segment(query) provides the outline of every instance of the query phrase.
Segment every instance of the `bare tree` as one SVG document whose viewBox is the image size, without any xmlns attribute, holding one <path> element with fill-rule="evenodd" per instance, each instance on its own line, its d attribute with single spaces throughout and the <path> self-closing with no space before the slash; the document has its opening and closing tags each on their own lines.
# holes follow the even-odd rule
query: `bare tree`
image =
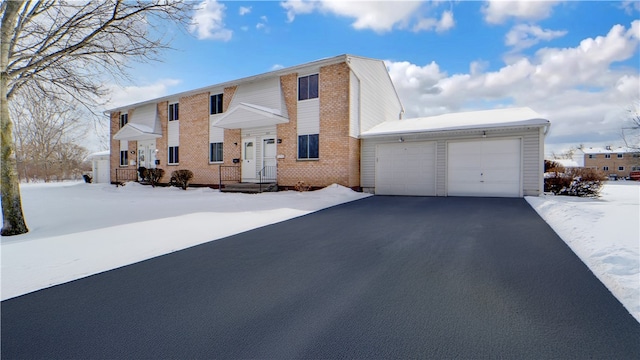
<svg viewBox="0 0 640 360">
<path fill-rule="evenodd" d="M 30 93 L 35 96 L 52 96 L 62 100 L 71 99 L 92 111 L 106 93 L 103 83 L 106 77 L 121 79 L 127 78 L 128 60 L 143 61 L 158 60 L 161 51 L 169 47 L 168 42 L 164 37 L 167 22 L 176 22 L 187 26 L 192 4 L 178 0 L 130 0 L 82 1 L 29 0 L 5 1 L 0 4 L 0 75 L 1 129 L 0 160 L 3 225 L 1 232 L 3 236 L 22 234 L 28 232 L 22 211 L 12 126 L 8 104 L 18 92 Z"/>
<path fill-rule="evenodd" d="M 67 148 L 78 144 L 84 137 L 88 128 L 88 123 L 82 121 L 83 115 L 71 101 L 61 101 L 54 97 L 49 97 L 37 99 L 30 94 L 18 93 L 10 103 L 10 114 L 14 122 L 14 136 L 16 140 L 16 156 L 18 163 L 18 174 L 20 179 L 41 179 L 48 183 L 53 175 L 58 179 L 64 178 L 62 169 L 56 157 Z"/>
</svg>

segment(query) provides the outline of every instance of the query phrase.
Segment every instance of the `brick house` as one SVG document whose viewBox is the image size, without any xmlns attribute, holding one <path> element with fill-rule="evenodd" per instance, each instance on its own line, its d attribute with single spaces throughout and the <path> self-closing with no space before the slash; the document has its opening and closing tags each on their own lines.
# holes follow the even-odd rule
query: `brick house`
<svg viewBox="0 0 640 360">
<path fill-rule="evenodd" d="M 168 183 L 173 170 L 188 169 L 194 172 L 193 184 L 214 186 L 231 177 L 243 182 L 274 181 L 281 187 L 294 187 L 300 180 L 313 187 L 323 187 L 334 183 L 356 189 L 360 188 L 360 134 L 389 119 L 398 119 L 402 116 L 403 108 L 383 61 L 348 55 L 341 55 L 296 66 L 109 110 L 111 141 L 111 181 L 115 182 L 127 177 L 135 179 L 135 170 L 139 167 L 153 168 L 158 167 L 166 171 L 160 183 Z"/>
<path fill-rule="evenodd" d="M 603 171 L 608 176 L 614 176 L 618 178 L 628 178 L 631 171 L 640 171 L 640 153 L 627 150 L 621 147 L 615 148 L 606 145 L 604 148 L 584 147 L 577 150 L 576 155 L 581 161 L 585 168 L 591 168 Z"/>
</svg>

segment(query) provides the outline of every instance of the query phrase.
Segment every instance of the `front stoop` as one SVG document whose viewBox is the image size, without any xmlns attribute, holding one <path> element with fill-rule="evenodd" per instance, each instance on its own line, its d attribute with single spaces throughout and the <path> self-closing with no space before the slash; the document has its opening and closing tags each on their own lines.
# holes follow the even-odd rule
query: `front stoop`
<svg viewBox="0 0 640 360">
<path fill-rule="evenodd" d="M 249 193 L 272 192 L 277 192 L 278 188 L 276 183 L 238 183 L 234 184 L 224 184 L 220 192 L 237 193 Z"/>
</svg>

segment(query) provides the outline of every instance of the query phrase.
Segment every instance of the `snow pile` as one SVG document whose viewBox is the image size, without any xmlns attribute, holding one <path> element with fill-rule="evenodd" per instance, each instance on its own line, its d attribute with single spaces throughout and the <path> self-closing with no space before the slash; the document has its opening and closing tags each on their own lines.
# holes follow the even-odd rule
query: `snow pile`
<svg viewBox="0 0 640 360">
<path fill-rule="evenodd" d="M 229 194 L 206 188 L 191 188 L 186 191 L 176 188 L 154 188 L 131 182 L 122 188 L 105 184 L 59 183 L 55 184 L 27 184 L 22 186 L 23 204 L 26 219 L 31 230 L 29 234 L 2 238 L 1 252 L 2 260 L 2 300 L 161 255 L 310 213 L 318 210 L 369 196 L 335 184 L 319 191 L 307 192 L 285 192 L 254 194 Z"/>
<path fill-rule="evenodd" d="M 618 299 L 640 323 L 640 182 L 609 182 L 604 185 L 599 199 L 588 199 L 572 197 L 546 195 L 539 197 L 526 197 L 528 202 Z"/>
</svg>

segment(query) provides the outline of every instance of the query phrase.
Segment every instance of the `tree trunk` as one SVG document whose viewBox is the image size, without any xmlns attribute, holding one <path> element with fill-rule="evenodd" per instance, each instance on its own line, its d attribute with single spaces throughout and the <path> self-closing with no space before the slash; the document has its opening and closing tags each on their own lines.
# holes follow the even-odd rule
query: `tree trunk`
<svg viewBox="0 0 640 360">
<path fill-rule="evenodd" d="M 0 234 L 6 236 L 23 234 L 28 232 L 23 213 L 22 208 L 15 152 L 15 147 L 12 130 L 12 124 L 9 113 L 7 93 L 8 93 L 8 76 L 7 69 L 12 30 L 15 26 L 16 19 L 23 2 L 19 1 L 7 1 L 5 11 L 0 28 L 0 182 L 1 200 L 3 219 L 3 224 Z"/>
</svg>

